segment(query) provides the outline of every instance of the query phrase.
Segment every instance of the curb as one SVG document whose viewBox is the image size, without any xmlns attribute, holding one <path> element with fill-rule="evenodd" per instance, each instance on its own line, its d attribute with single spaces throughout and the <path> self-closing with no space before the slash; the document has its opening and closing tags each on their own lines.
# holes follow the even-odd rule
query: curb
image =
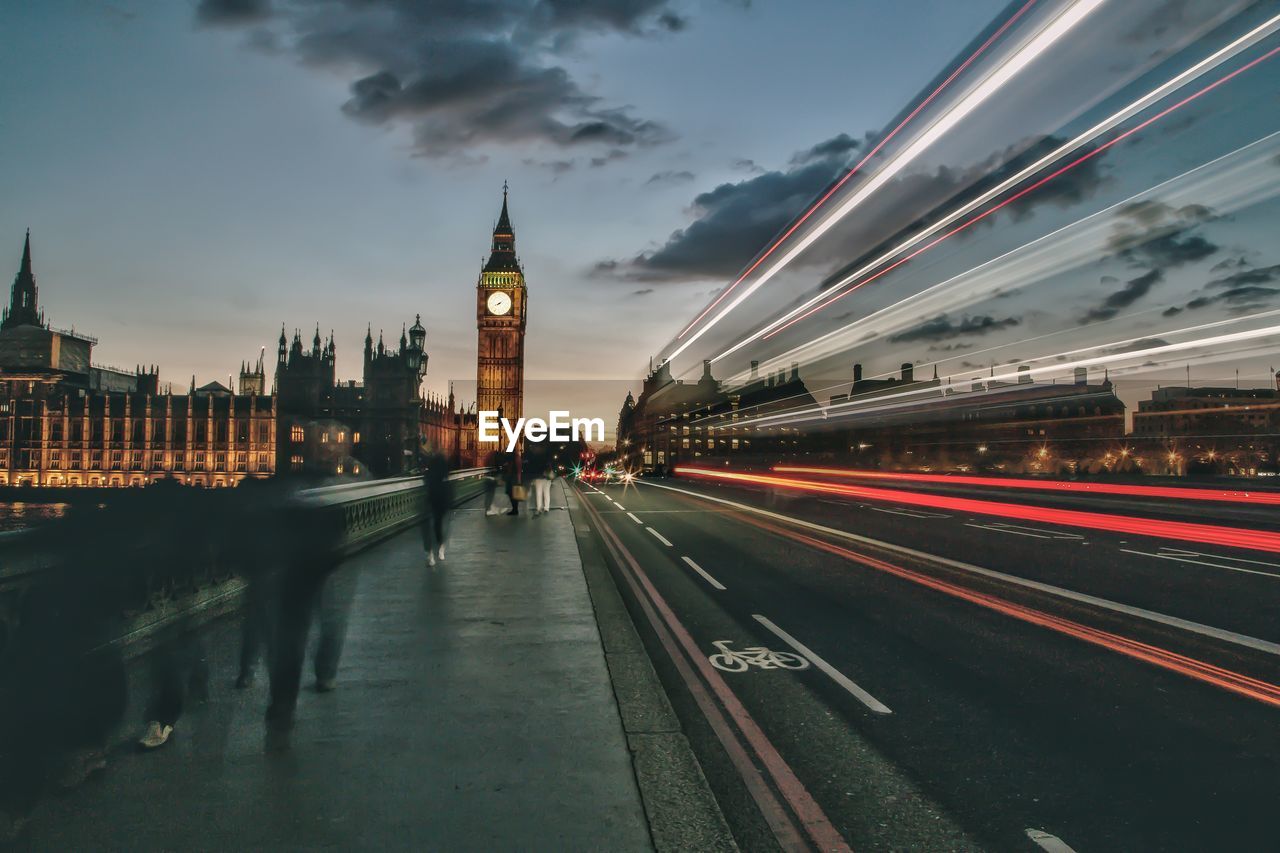
<svg viewBox="0 0 1280 853">
<path fill-rule="evenodd" d="M 651 662 L 574 491 L 565 484 L 561 486 L 573 527 L 610 677 L 654 846 L 657 851 L 738 851 L 738 847 Z"/>
</svg>

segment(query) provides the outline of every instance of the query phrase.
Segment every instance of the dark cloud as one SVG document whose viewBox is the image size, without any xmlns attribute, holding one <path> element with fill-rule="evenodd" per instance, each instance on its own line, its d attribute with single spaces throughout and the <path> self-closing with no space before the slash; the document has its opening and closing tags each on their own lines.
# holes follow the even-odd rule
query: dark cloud
<svg viewBox="0 0 1280 853">
<path fill-rule="evenodd" d="M 599 33 L 646 37 L 683 30 L 686 20 L 672 8 L 673 0 L 306 0 L 200 0 L 196 14 L 200 23 L 255 27 L 254 32 L 307 65 L 352 78 L 350 99 L 341 107 L 350 118 L 374 125 L 411 125 L 418 155 L 480 159 L 473 149 L 488 144 L 542 144 L 559 148 L 629 149 L 666 142 L 674 137 L 665 126 L 587 92 L 558 60 L 566 51 L 576 50 L 584 35 Z"/>
<path fill-rule="evenodd" d="M 200 0 L 196 9 L 197 19 L 200 23 L 210 25 L 237 26 L 262 22 L 271 17 L 271 7 L 270 0 Z"/>
<path fill-rule="evenodd" d="M 650 294 L 654 292 L 654 288 L 644 288 L 633 291 L 632 296 L 642 296 Z"/>
<path fill-rule="evenodd" d="M 905 331 L 889 337 L 889 343 L 902 343 L 922 341 L 941 341 L 964 335 L 982 335 L 1018 325 L 1022 322 L 1018 318 L 1010 317 L 997 319 L 987 315 L 964 316 L 958 323 L 943 314 Z"/>
<path fill-rule="evenodd" d="M 692 172 L 685 170 L 678 171 L 668 170 L 656 173 L 649 178 L 645 183 L 646 186 L 669 186 L 687 183 L 695 180 L 695 176 Z"/>
<path fill-rule="evenodd" d="M 1204 292 L 1188 301 L 1183 307 L 1172 306 L 1163 312 L 1165 317 L 1175 316 L 1185 310 L 1196 310 L 1213 306 L 1225 308 L 1229 314 L 1246 314 L 1274 306 L 1280 293 L 1280 288 L 1263 286 L 1280 282 L 1280 264 L 1255 268 L 1242 259 L 1239 263 L 1233 263 L 1228 266 L 1221 264 L 1214 266 L 1214 270 L 1232 268 L 1238 270 L 1228 275 L 1209 281 Z"/>
<path fill-rule="evenodd" d="M 1160 338 L 1145 338 L 1122 346 L 1106 348 L 1102 350 L 1102 354 L 1121 354 L 1144 350 L 1169 344 L 1167 340 Z"/>
<path fill-rule="evenodd" d="M 735 171 L 743 172 L 754 175 L 763 173 L 767 170 L 760 166 L 753 160 L 744 158 L 733 161 L 731 168 Z"/>
<path fill-rule="evenodd" d="M 624 260 L 598 263 L 593 272 L 632 281 L 673 281 L 730 278 L 776 237 L 814 200 L 847 173 L 870 142 L 841 134 L 801 150 L 789 159 L 787 169 L 764 172 L 734 183 L 725 183 L 695 197 L 691 208 L 697 219 L 689 225 L 672 233 L 660 247 Z M 828 283 L 912 233 L 935 214 L 920 215 L 920 211 L 946 211 L 989 188 L 1064 141 L 1052 136 L 1017 142 L 964 169 L 940 168 L 930 173 L 910 173 L 899 176 L 877 194 L 881 208 L 865 217 L 851 217 L 841 224 L 842 228 L 805 253 L 799 264 L 841 268 L 827 277 Z M 1006 208 L 1006 215 L 1024 219 L 1039 204 L 1071 205 L 1090 195 L 1104 181 L 1095 158 Z M 848 245 L 872 247 L 850 262 Z M 751 161 L 737 161 L 747 170 L 756 165 Z"/>
<path fill-rule="evenodd" d="M 1202 236 L 1189 233 L 1193 228 L 1215 219 L 1213 212 L 1203 205 L 1188 205 L 1178 208 L 1160 202 L 1142 201 L 1127 205 L 1119 211 L 1115 227 L 1108 242 L 1109 248 L 1122 259 L 1136 267 L 1153 267 L 1165 270 L 1178 267 L 1204 259 L 1216 253 L 1221 248 Z"/>
<path fill-rule="evenodd" d="M 1110 319 L 1118 314 L 1120 310 L 1129 306 L 1147 294 L 1153 286 L 1163 280 L 1164 274 L 1160 269 L 1153 269 L 1125 282 L 1122 288 L 1109 294 L 1102 303 L 1090 309 L 1078 320 L 1082 324 Z M 1118 283 L 1118 279 L 1108 276 L 1102 279 L 1103 285 L 1112 285 Z"/>
<path fill-rule="evenodd" d="M 545 169 L 553 174 L 557 176 L 569 172 L 575 167 L 575 160 L 556 160 L 540 161 L 529 158 L 527 158 L 522 161 L 524 165 L 537 168 Z"/>
<path fill-rule="evenodd" d="M 729 278 L 763 246 L 775 237 L 808 203 L 849 169 L 848 154 L 856 149 L 843 134 L 798 153 L 786 171 L 768 171 L 735 183 L 724 183 L 695 197 L 691 206 L 698 218 L 692 224 L 671 234 L 662 247 L 626 260 L 607 260 L 594 265 L 594 274 L 639 281 L 669 281 Z"/>
<path fill-rule="evenodd" d="M 832 138 L 819 143 L 804 151 L 799 152 L 790 159 L 790 165 L 795 166 L 837 158 L 842 159 L 852 152 L 858 150 L 862 147 L 862 142 L 854 139 L 847 134 L 842 133 Z"/>
</svg>

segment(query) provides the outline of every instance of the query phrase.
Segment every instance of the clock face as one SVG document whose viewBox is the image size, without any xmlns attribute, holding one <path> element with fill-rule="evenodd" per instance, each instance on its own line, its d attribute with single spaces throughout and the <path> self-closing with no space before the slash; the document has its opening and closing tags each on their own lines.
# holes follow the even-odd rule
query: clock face
<svg viewBox="0 0 1280 853">
<path fill-rule="evenodd" d="M 487 307 L 490 313 L 499 316 L 507 314 L 511 310 L 512 304 L 512 298 L 508 293 L 501 291 L 496 291 L 489 296 L 487 300 Z"/>
</svg>

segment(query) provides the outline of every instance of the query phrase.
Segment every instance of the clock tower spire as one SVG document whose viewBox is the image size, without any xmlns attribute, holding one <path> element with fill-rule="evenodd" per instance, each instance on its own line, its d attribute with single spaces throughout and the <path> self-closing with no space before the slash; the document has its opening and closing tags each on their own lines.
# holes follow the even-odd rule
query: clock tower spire
<svg viewBox="0 0 1280 853">
<path fill-rule="evenodd" d="M 481 270 L 477 286 L 478 347 L 477 352 L 477 408 L 481 411 L 501 411 L 503 417 L 514 420 L 523 416 L 523 382 L 524 338 L 527 321 L 527 292 L 523 271 L 515 252 L 515 239 L 508 208 L 508 187 L 504 181 L 502 209 L 492 235 L 491 253 Z"/>
</svg>

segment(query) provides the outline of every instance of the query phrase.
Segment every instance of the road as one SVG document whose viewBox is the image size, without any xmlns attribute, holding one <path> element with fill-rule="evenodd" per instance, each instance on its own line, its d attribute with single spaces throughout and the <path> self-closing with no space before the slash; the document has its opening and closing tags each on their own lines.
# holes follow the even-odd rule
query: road
<svg viewBox="0 0 1280 853">
<path fill-rule="evenodd" d="M 922 507 L 915 495 L 945 495 L 1126 518 L 1274 529 L 1275 509 L 1129 496 L 1088 496 L 900 484 L 901 498 L 852 496 L 715 480 L 680 478 L 578 489 L 674 704 L 744 849 L 784 848 L 1066 850 L 1271 849 L 1276 834 L 1271 819 L 1280 783 L 1280 556 L 1261 546 L 1242 548 L 1185 541 L 1181 528 L 1153 526 L 1157 536 L 1002 518 L 997 512 Z"/>
</svg>

